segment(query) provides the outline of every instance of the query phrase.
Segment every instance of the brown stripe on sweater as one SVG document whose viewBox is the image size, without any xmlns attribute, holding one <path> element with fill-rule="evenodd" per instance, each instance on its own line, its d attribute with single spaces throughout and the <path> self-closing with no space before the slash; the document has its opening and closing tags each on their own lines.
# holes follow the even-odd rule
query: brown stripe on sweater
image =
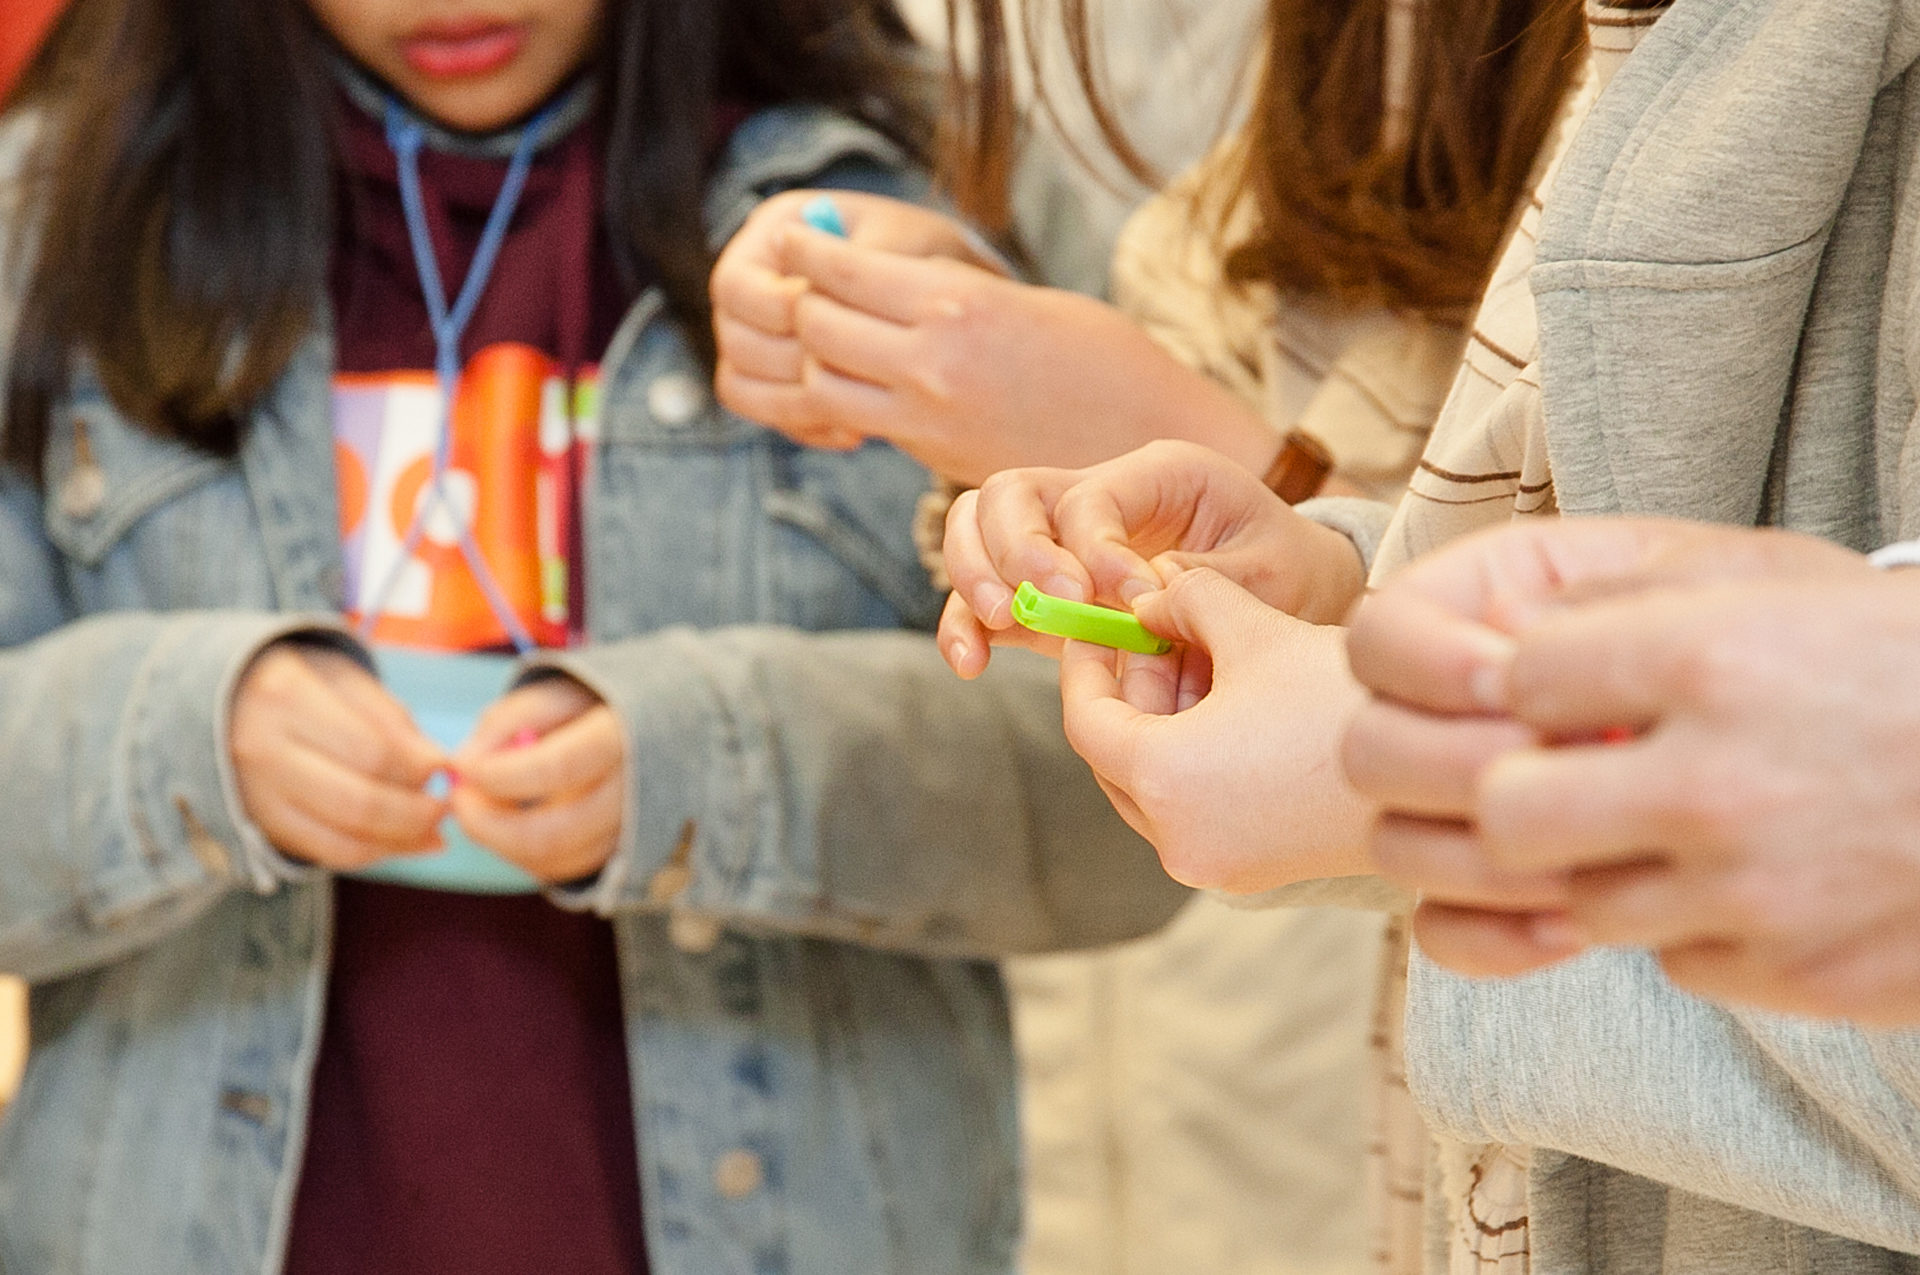
<svg viewBox="0 0 1920 1275">
<path fill-rule="evenodd" d="M 1444 469 L 1423 458 L 1418 464 L 1418 468 L 1450 482 L 1469 484 L 1517 479 L 1522 476 L 1521 471 L 1464 474 Z"/>
<path fill-rule="evenodd" d="M 1529 364 L 1530 360 L 1524 359 L 1494 342 L 1477 325 L 1471 333 L 1471 339 L 1516 369 L 1524 370 Z"/>
<path fill-rule="evenodd" d="M 1450 499 L 1432 495 L 1415 487 L 1410 487 L 1407 494 L 1432 504 L 1453 507 L 1465 507 L 1513 500 L 1516 493 L 1507 491 L 1491 495 L 1468 499 Z"/>
</svg>

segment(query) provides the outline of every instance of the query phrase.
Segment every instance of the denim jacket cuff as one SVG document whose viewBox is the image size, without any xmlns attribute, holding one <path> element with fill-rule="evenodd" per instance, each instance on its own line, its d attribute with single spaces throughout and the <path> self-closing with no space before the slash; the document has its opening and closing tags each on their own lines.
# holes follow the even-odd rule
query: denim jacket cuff
<svg viewBox="0 0 1920 1275">
<path fill-rule="evenodd" d="M 1394 511 L 1393 505 L 1364 497 L 1314 497 L 1295 506 L 1296 513 L 1344 535 L 1353 543 L 1366 569 L 1370 573 Z"/>
<path fill-rule="evenodd" d="M 750 837 L 741 834 L 746 815 L 737 803 L 754 787 L 746 781 L 749 762 L 727 728 L 723 699 L 702 673 L 693 632 L 670 629 L 641 640 L 534 657 L 525 666 L 526 677 L 559 672 L 580 682 L 613 708 L 626 738 L 628 778 L 619 841 L 612 858 L 595 878 L 549 889 L 549 896 L 560 906 L 607 915 L 638 909 L 711 916 L 723 912 L 750 872 Z"/>
<path fill-rule="evenodd" d="M 134 802 L 167 862 L 192 862 L 213 878 L 234 878 L 260 893 L 313 876 L 318 870 L 280 855 L 243 808 L 231 756 L 230 727 L 237 688 L 252 661 L 274 643 L 291 638 L 324 642 L 365 658 L 336 620 L 313 616 L 268 616 L 213 613 L 181 621 L 158 652 L 150 690 L 151 710 L 139 715 L 129 743 Z"/>
</svg>

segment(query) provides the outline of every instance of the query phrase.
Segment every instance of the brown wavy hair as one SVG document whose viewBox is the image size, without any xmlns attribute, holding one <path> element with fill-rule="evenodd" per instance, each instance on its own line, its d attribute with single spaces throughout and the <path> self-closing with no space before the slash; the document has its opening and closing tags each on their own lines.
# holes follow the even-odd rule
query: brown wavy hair
<svg viewBox="0 0 1920 1275">
<path fill-rule="evenodd" d="M 0 418 L 0 457 L 37 476 L 51 408 L 67 390 L 77 356 L 85 358 L 122 412 L 151 431 L 226 455 L 237 449 L 246 412 L 278 378 L 323 301 L 334 210 L 332 120 L 338 99 L 327 67 L 330 46 L 299 0 L 74 0 L 6 105 L 37 110 L 43 120 L 15 194 L 33 233 L 14 237 L 0 266 L 23 284 Z M 869 122 L 919 157 L 930 158 L 939 86 L 891 0 L 611 0 L 597 67 L 607 127 L 604 215 L 621 268 L 637 279 L 642 263 L 660 278 L 692 341 L 711 342 L 706 285 L 712 262 L 700 216 L 718 107 L 813 102 Z"/>
<path fill-rule="evenodd" d="M 1225 244 L 1228 276 L 1333 298 L 1452 315 L 1476 303 L 1544 143 L 1582 62 L 1586 30 L 1579 0 L 1269 0 L 1264 52 L 1252 108 L 1224 180 L 1208 193 L 1213 223 L 1224 235 L 1243 199 L 1254 204 L 1253 230 Z M 950 114 L 946 168 L 961 206 L 990 221 L 1004 210 L 1021 115 L 1015 101 L 1013 37 L 1020 36 L 1042 114 L 1057 116 L 1039 56 L 1052 27 L 1064 30 L 1077 85 L 1105 141 L 1134 175 L 1157 185 L 1159 177 L 1131 145 L 1105 90 L 1089 0 L 1027 3 L 1022 27 L 1010 27 L 1000 0 L 951 0 L 950 33 L 971 39 L 978 71 Z M 1383 104 L 1387 26 L 1392 5 L 1417 2 L 1402 136 L 1390 136 Z"/>
</svg>

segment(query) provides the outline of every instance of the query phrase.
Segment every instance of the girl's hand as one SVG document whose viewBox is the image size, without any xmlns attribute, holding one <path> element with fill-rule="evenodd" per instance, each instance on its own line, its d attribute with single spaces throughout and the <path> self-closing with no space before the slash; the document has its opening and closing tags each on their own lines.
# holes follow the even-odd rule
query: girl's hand
<svg viewBox="0 0 1920 1275">
<path fill-rule="evenodd" d="M 944 552 L 954 591 L 940 624 L 940 649 L 961 677 L 976 677 L 987 665 L 992 644 L 1036 645 L 1011 619 L 1012 590 L 1025 580 L 1056 596 L 1126 608 L 1139 594 L 1160 589 L 1182 570 L 1205 566 L 1219 572 L 1269 606 L 1318 625 L 1340 622 L 1365 585 L 1361 559 L 1347 537 L 1297 514 L 1243 467 L 1209 449 L 1188 443 L 1156 442 L 1107 463 L 1078 471 L 1038 469 L 1001 472 L 957 500 L 948 518 Z"/>
<path fill-rule="evenodd" d="M 1343 629 L 1308 624 L 1271 608 L 1217 573 L 1202 569 L 1181 574 L 1166 590 L 1141 596 L 1137 611 L 1148 626 L 1184 644 L 1163 657 L 1137 657 L 1079 643 L 1068 644 L 1061 667 L 1066 734 L 1129 825 L 1154 844 L 1169 875 L 1189 885 L 1249 893 L 1311 878 L 1364 874 L 1368 806 L 1345 784 L 1335 760 L 1345 721 L 1365 698 L 1346 670 Z"/>
<path fill-rule="evenodd" d="M 625 738 L 613 711 L 583 685 L 556 675 L 516 689 L 490 707 L 451 763 L 458 781 L 451 795 L 452 813 L 472 839 L 544 882 L 562 883 L 589 877 L 603 869 L 617 846 L 626 791 Z"/>
<path fill-rule="evenodd" d="M 275 846 L 290 856 L 339 872 L 364 868 L 389 856 L 432 852 L 443 847 L 437 830 L 446 805 L 421 791 L 446 757 L 419 732 L 406 711 L 363 666 L 342 652 L 298 641 L 283 641 L 267 647 L 247 668 L 236 692 L 230 728 L 229 748 L 244 809 Z"/>
<path fill-rule="evenodd" d="M 1223 387 L 1179 364 L 1114 307 L 1074 293 L 1015 282 L 975 251 L 959 225 L 910 205 L 834 195 L 848 209 L 849 237 L 844 240 L 804 226 L 793 208 L 775 202 L 765 214 L 782 218 L 770 233 L 755 228 L 758 256 L 715 270 L 716 327 L 723 359 L 716 389 L 725 405 L 809 445 L 851 446 L 868 437 L 889 441 L 939 474 L 969 485 L 1010 466 L 1095 464 L 1160 437 L 1179 436 L 1211 445 L 1258 472 L 1271 462 L 1278 442 L 1257 416 Z"/>
<path fill-rule="evenodd" d="M 845 450 L 860 445 L 862 432 L 815 409 L 803 383 L 806 355 L 798 336 L 797 307 L 809 284 L 789 266 L 789 237 L 804 233 L 831 240 L 831 236 L 807 230 L 801 210 L 823 194 L 834 200 L 852 243 L 905 260 L 940 258 L 990 272 L 1003 268 L 981 242 L 950 218 L 906 202 L 858 192 L 801 190 L 778 193 L 757 208 L 719 256 L 710 283 L 717 346 L 716 393 L 723 404 L 742 415 L 777 428 L 804 445 Z"/>
</svg>

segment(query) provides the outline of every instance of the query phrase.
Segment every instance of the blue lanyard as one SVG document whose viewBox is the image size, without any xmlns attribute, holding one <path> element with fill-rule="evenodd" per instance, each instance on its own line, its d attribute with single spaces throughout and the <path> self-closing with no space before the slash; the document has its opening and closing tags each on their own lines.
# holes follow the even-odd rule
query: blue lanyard
<svg viewBox="0 0 1920 1275">
<path fill-rule="evenodd" d="M 522 130 L 459 294 L 449 310 L 426 218 L 418 160 L 427 133 L 423 124 L 390 98 L 385 115 L 386 138 L 396 157 L 402 204 L 413 257 L 427 308 L 434 340 L 439 417 L 432 471 L 394 567 L 381 584 L 359 626 L 362 638 L 369 637 L 403 571 L 417 551 L 430 516 L 438 506 L 457 529 L 459 547 L 489 607 L 520 654 L 528 653 L 536 645 L 503 593 L 472 533 L 471 514 L 450 497 L 445 485 L 452 447 L 452 407 L 460 376 L 460 342 L 489 279 L 526 182 L 542 134 L 559 106 L 557 102 L 542 109 Z"/>
</svg>

